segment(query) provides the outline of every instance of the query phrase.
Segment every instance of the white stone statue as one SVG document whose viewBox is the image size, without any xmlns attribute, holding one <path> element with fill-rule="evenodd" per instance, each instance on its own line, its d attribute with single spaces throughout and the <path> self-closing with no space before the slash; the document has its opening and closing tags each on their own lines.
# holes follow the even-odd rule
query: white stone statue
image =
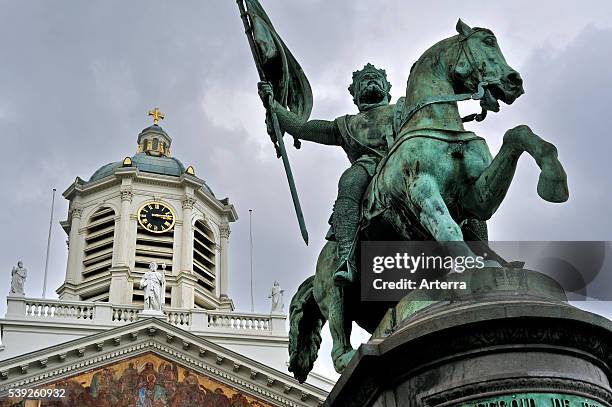
<svg viewBox="0 0 612 407">
<path fill-rule="evenodd" d="M 272 299 L 272 303 L 271 312 L 272 314 L 283 313 L 284 311 L 284 303 L 283 298 L 284 290 L 280 288 L 280 285 L 278 281 L 275 281 L 271 290 L 271 294 L 267 297 Z"/>
<path fill-rule="evenodd" d="M 27 269 L 23 267 L 23 263 L 20 259 L 17 264 L 18 265 L 13 267 L 11 276 L 12 276 L 11 282 L 10 291 L 9 295 L 17 295 L 21 296 L 25 295 L 24 287 L 27 276 Z"/>
<path fill-rule="evenodd" d="M 157 270 L 157 263 L 151 262 L 149 266 L 149 270 L 145 273 L 140 282 L 140 288 L 144 288 L 144 311 L 155 311 L 161 313 L 164 302 L 165 290 L 165 275 Z M 163 267 L 164 271 L 165 267 Z"/>
</svg>

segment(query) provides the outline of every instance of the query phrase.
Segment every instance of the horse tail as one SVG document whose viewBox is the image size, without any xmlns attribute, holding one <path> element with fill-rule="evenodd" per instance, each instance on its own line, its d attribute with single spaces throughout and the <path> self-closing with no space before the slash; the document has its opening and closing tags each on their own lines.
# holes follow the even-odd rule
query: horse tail
<svg viewBox="0 0 612 407">
<path fill-rule="evenodd" d="M 311 276 L 302 283 L 293 297 L 290 305 L 289 360 L 289 371 L 293 372 L 295 378 L 301 383 L 305 381 L 315 362 L 321 342 L 321 331 L 326 319 L 322 314 L 314 298 L 313 291 L 313 283 L 315 276 Z"/>
</svg>

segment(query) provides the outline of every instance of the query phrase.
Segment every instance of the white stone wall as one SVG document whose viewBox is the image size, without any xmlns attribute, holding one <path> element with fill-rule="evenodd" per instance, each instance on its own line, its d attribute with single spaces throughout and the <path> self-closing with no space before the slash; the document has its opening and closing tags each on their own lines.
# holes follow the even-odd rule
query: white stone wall
<svg viewBox="0 0 612 407">
<path fill-rule="evenodd" d="M 194 308 L 194 296 L 199 296 L 199 302 L 216 309 L 231 307 L 231 300 L 227 299 L 229 275 L 229 222 L 235 220 L 232 206 L 226 207 L 202 191 L 200 179 L 190 176 L 174 177 L 141 172 L 130 166 L 115 171 L 114 176 L 83 185 L 75 183 L 64 194 L 70 201 L 70 215 L 69 252 L 65 283 L 59 290 L 60 298 L 67 300 L 78 300 L 81 294 L 93 288 L 106 284 L 110 285 L 110 301 L 117 304 L 132 304 L 133 281 L 141 277 L 135 272 L 137 228 L 138 224 L 137 211 L 144 203 L 160 200 L 172 209 L 176 217 L 173 236 L 172 276 L 169 280 L 171 291 L 171 307 Z M 90 218 L 99 208 L 104 206 L 111 207 L 115 212 L 115 228 L 112 267 L 110 275 L 97 277 L 84 283 L 82 277 L 86 227 Z M 216 250 L 215 291 L 212 296 L 197 289 L 195 278 L 192 274 L 193 266 L 193 230 L 196 220 L 202 220 L 212 229 Z"/>
<path fill-rule="evenodd" d="M 7 297 L 7 313 L 4 319 L 0 319 L 2 327 L 4 349 L 0 348 L 0 362 L 39 350 L 43 347 L 50 347 L 130 324 L 139 320 L 139 313 L 142 309 L 137 306 L 121 306 L 105 303 L 35 299 L 23 297 Z M 216 311 L 186 310 L 166 308 L 164 312 L 166 322 L 246 357 L 264 364 L 280 372 L 287 374 L 288 349 L 288 339 L 286 329 L 286 315 L 278 314 L 258 314 Z M 326 391 L 331 389 L 334 381 L 316 374 L 310 374 L 308 383 Z"/>
</svg>

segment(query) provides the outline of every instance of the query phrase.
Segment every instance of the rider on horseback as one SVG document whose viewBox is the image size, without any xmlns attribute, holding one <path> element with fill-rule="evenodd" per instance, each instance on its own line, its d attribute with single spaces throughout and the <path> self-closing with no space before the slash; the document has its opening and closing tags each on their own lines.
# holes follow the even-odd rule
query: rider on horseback
<svg viewBox="0 0 612 407">
<path fill-rule="evenodd" d="M 354 257 L 354 250 L 361 214 L 361 200 L 380 160 L 386 155 L 394 139 L 393 125 L 395 109 L 395 105 L 390 103 L 390 92 L 391 85 L 388 81 L 384 70 L 379 69 L 368 63 L 364 68 L 353 73 L 353 82 L 348 88 L 359 111 L 358 114 L 341 116 L 333 121 L 319 120 L 303 121 L 295 114 L 275 102 L 273 108 L 277 115 L 281 128 L 296 138 L 327 145 L 342 146 L 352 165 L 341 175 L 338 185 L 338 194 L 330 221 L 333 233 L 328 233 L 327 239 L 337 241 L 337 255 L 339 260 L 334 276 L 334 281 L 340 285 L 352 283 L 355 279 L 356 265 Z M 262 81 L 259 85 L 260 98 L 266 103 L 273 91 L 272 86 L 268 83 Z"/>
</svg>

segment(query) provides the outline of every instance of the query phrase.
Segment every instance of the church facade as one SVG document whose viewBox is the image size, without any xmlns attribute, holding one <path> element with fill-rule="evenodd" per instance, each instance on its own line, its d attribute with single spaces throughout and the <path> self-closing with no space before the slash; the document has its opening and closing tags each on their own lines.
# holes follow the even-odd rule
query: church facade
<svg viewBox="0 0 612 407">
<path fill-rule="evenodd" d="M 321 405 L 334 382 L 315 373 L 305 384 L 300 384 L 287 373 L 287 345 L 286 313 L 277 307 L 269 315 L 237 312 L 229 295 L 229 251 L 230 223 L 237 220 L 237 212 L 227 198 L 219 199 L 193 169 L 171 155 L 172 139 L 159 125 L 162 114 L 156 109 L 150 112 L 155 122 L 138 134 L 136 154 L 102 166 L 87 181 L 77 177 L 62 195 L 69 201 L 68 217 L 61 224 L 68 237 L 68 259 L 64 283 L 57 289 L 58 299 L 30 298 L 18 289 L 7 296 L 7 314 L 0 321 L 0 406 L 46 405 L 53 406 L 314 406 Z M 157 289 L 161 311 L 156 314 L 143 313 L 149 292 L 143 287 L 144 275 L 153 263 L 162 274 L 163 282 Z"/>
</svg>

